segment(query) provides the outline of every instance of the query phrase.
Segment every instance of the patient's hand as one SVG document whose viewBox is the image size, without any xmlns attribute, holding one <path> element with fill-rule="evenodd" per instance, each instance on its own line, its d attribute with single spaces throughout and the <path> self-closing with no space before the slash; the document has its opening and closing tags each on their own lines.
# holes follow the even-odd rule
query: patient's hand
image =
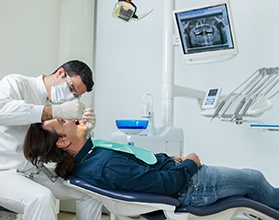
<svg viewBox="0 0 279 220">
<path fill-rule="evenodd" d="M 181 156 L 177 155 L 172 155 L 171 157 L 177 161 L 180 162 L 181 162 L 185 159 Z"/>
<path fill-rule="evenodd" d="M 198 156 L 199 155 L 194 154 L 196 153 L 192 153 L 183 158 L 183 160 L 189 159 L 192 160 L 197 164 L 198 168 L 200 168 L 201 164 L 200 160 Z"/>
</svg>

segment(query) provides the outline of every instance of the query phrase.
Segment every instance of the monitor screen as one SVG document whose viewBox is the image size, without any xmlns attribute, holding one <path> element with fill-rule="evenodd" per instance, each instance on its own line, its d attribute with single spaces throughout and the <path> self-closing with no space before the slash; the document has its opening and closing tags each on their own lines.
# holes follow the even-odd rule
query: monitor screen
<svg viewBox="0 0 279 220">
<path fill-rule="evenodd" d="M 230 11 L 228 0 L 224 0 L 214 4 L 202 6 L 183 9 L 174 11 L 175 24 L 182 52 L 185 59 L 189 62 L 211 62 L 230 59 L 234 57 L 238 52 L 233 28 L 232 17 Z"/>
</svg>

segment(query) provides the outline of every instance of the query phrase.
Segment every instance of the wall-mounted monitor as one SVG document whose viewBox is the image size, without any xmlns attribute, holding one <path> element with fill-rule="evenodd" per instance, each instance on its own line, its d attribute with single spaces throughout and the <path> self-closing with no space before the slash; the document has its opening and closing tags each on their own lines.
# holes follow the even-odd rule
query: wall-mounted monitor
<svg viewBox="0 0 279 220">
<path fill-rule="evenodd" d="M 186 59 L 187 63 L 200 63 L 221 61 L 230 59 L 236 56 L 238 52 L 237 44 L 234 29 L 229 1 L 227 0 L 220 0 L 214 3 L 181 9 L 173 11 L 175 26 L 183 56 Z"/>
</svg>

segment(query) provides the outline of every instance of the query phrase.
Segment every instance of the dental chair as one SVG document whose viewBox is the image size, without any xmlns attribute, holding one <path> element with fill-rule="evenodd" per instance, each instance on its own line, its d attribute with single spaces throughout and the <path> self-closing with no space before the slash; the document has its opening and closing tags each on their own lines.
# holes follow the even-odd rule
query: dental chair
<svg viewBox="0 0 279 220">
<path fill-rule="evenodd" d="M 106 190 L 91 185 L 85 181 L 71 175 L 65 183 L 65 184 L 71 187 L 86 193 L 102 203 L 111 213 L 110 218 L 111 220 L 118 219 L 137 219 L 160 220 L 166 219 L 177 220 L 197 220 L 201 219 L 206 220 L 219 220 L 242 219 L 272 220 L 279 220 L 279 212 L 267 206 L 255 201 L 239 196 L 230 197 L 219 200 L 213 204 L 203 207 L 192 207 L 194 206 L 179 207 L 179 202 L 175 198 L 164 195 L 148 193 L 131 192 L 116 190 Z"/>
</svg>

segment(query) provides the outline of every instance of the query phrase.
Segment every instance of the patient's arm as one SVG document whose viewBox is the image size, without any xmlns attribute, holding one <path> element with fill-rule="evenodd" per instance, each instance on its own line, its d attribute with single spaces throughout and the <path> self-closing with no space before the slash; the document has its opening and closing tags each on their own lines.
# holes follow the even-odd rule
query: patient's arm
<svg viewBox="0 0 279 220">
<path fill-rule="evenodd" d="M 194 153 L 192 153 L 190 154 L 185 157 L 183 157 L 179 155 L 172 155 L 170 156 L 176 160 L 176 161 L 181 162 L 187 159 L 193 160 L 197 165 L 199 169 L 201 165 L 201 163 L 199 157 Z"/>
<path fill-rule="evenodd" d="M 184 156 L 184 160 L 188 159 L 193 160 L 197 165 L 199 169 L 201 165 L 201 164 L 200 160 L 198 156 L 199 155 L 194 154 L 196 153 L 192 153 L 190 154 L 185 157 Z"/>
</svg>

